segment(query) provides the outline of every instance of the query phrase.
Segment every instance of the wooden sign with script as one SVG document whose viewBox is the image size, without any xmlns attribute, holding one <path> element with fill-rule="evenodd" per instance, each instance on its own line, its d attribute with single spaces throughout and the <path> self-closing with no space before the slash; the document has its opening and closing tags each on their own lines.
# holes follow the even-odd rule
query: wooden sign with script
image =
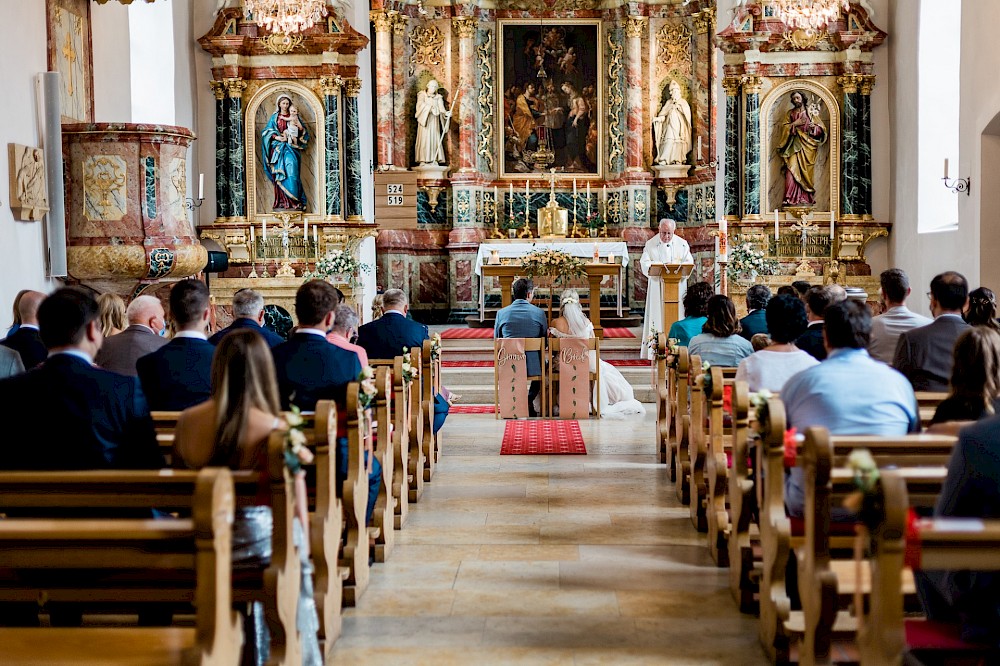
<svg viewBox="0 0 1000 666">
<path fill-rule="evenodd" d="M 383 171 L 374 173 L 375 197 L 375 220 L 379 227 L 385 229 L 417 229 L 417 174 L 411 171 Z"/>
<path fill-rule="evenodd" d="M 590 359 L 587 340 L 580 338 L 563 338 L 559 341 L 560 347 L 558 356 L 559 390 L 559 419 L 584 419 L 590 416 Z"/>
<path fill-rule="evenodd" d="M 524 338 L 506 338 L 495 342 L 495 367 L 497 387 L 498 413 L 500 418 L 526 418 L 529 414 L 527 397 L 528 393 L 525 342 Z"/>
</svg>

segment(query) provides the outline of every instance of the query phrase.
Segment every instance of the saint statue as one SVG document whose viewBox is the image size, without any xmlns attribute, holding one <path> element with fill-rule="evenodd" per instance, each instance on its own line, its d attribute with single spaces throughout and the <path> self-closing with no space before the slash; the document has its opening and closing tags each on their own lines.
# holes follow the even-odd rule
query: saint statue
<svg viewBox="0 0 1000 666">
<path fill-rule="evenodd" d="M 446 162 L 443 147 L 443 138 L 452 113 L 446 108 L 442 95 L 438 92 L 439 86 L 438 82 L 432 79 L 427 84 L 426 89 L 418 93 L 416 105 L 415 117 L 417 121 L 417 130 L 415 144 L 415 160 L 419 165 L 440 164 Z"/>
<path fill-rule="evenodd" d="M 820 117 L 819 102 L 807 103 L 806 94 L 800 91 L 793 91 L 790 98 L 792 105 L 786 121 L 781 128 L 777 149 L 784 163 L 783 170 L 785 178 L 783 205 L 815 205 L 814 170 L 820 146 L 828 141 L 828 130 Z"/>
<path fill-rule="evenodd" d="M 673 79 L 669 85 L 669 97 L 653 120 L 653 126 L 656 150 L 654 164 L 662 165 L 677 164 L 684 164 L 687 158 L 687 154 L 691 149 L 691 111 L 688 102 L 682 98 L 680 85 Z"/>
</svg>

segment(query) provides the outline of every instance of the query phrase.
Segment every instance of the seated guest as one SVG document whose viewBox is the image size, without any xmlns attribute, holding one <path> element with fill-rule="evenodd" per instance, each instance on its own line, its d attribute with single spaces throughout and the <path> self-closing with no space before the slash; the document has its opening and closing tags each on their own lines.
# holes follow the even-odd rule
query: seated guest
<svg viewBox="0 0 1000 666">
<path fill-rule="evenodd" d="M 12 315 L 13 313 L 12 324 L 8 330 L 5 337 L 8 337 L 18 329 L 21 323 L 19 308 L 20 299 L 31 290 L 23 289 L 18 292 L 13 302 Z"/>
<path fill-rule="evenodd" d="M 806 330 L 795 342 L 796 346 L 820 361 L 825 359 L 827 353 L 823 338 L 824 312 L 833 302 L 833 294 L 824 286 L 813 286 L 808 289 L 804 302 L 806 307 L 808 321 Z"/>
<path fill-rule="evenodd" d="M 171 315 L 177 330 L 173 339 L 158 350 L 139 359 L 137 363 L 138 374 L 152 410 L 161 411 L 179 411 L 207 400 L 211 394 L 211 369 L 214 346 L 209 343 L 204 333 L 209 320 L 211 306 L 208 287 L 199 280 L 189 279 L 178 282 L 171 290 L 169 300 Z"/>
<path fill-rule="evenodd" d="M 755 353 L 764 349 L 771 345 L 772 341 L 769 335 L 765 333 L 759 333 L 752 336 L 750 341 Z"/>
<path fill-rule="evenodd" d="M 678 346 L 689 346 L 691 338 L 700 334 L 707 319 L 706 314 L 708 301 L 714 294 L 714 288 L 708 282 L 698 282 L 689 286 L 683 298 L 683 302 L 685 317 L 672 324 L 668 332 L 668 338 L 678 339 Z"/>
<path fill-rule="evenodd" d="M 891 364 L 899 337 L 903 332 L 932 323 L 931 319 L 910 310 L 906 307 L 905 302 L 911 291 L 906 273 L 900 269 L 894 268 L 883 271 L 880 275 L 880 298 L 884 309 L 882 314 L 873 318 L 871 340 L 868 352 L 876 360 Z"/>
<path fill-rule="evenodd" d="M 957 517 L 997 520 L 1000 516 L 1000 416 L 993 416 L 962 429 L 950 459 L 946 480 L 933 512 L 936 517 Z M 964 641 L 997 645 L 997 638 L 1000 634 L 1000 579 L 995 572 L 967 571 L 913 571 L 919 596 L 925 612 L 930 621 L 962 623 L 961 637 Z"/>
<path fill-rule="evenodd" d="M 512 285 L 513 302 L 508 306 L 498 311 L 494 331 L 494 338 L 536 338 L 545 337 L 548 332 L 547 318 L 543 310 L 532 304 L 534 285 L 529 278 L 518 278 Z M 539 376 L 541 372 L 541 355 L 537 352 L 528 352 L 526 360 L 527 376 Z M 530 383 L 528 397 L 529 416 L 534 417 L 538 415 L 534 402 L 541 390 L 541 382 L 536 380 Z"/>
<path fill-rule="evenodd" d="M 798 297 L 798 291 L 793 286 L 789 285 L 781 285 L 777 291 L 777 295 L 788 295 Z"/>
<path fill-rule="evenodd" d="M 789 426 L 801 433 L 811 426 L 824 426 L 834 435 L 867 435 L 896 436 L 918 431 L 919 425 L 916 398 L 906 379 L 899 372 L 870 358 L 866 350 L 870 341 L 871 315 L 866 305 L 850 300 L 826 308 L 824 334 L 829 359 L 791 377 L 784 385 L 781 393 Z M 802 467 L 796 467 L 786 476 L 785 487 L 786 508 L 792 517 L 802 517 L 805 499 L 805 488 Z M 838 506 L 833 512 L 834 520 L 847 519 L 851 513 Z"/>
<path fill-rule="evenodd" d="M 40 335 L 37 315 L 39 306 L 46 297 L 43 293 L 36 291 L 27 291 L 21 297 L 18 303 L 18 309 L 20 317 L 20 325 L 16 331 L 3 340 L 1 344 L 19 353 L 25 370 L 30 370 L 44 361 L 48 355 L 48 351 Z"/>
<path fill-rule="evenodd" d="M 143 393 L 135 380 L 93 366 L 92 359 L 103 341 L 97 303 L 87 290 L 63 287 L 44 300 L 37 312 L 42 338 L 51 355 L 38 370 L 0 381 L 0 403 L 11 417 L 5 420 L 5 454 L 0 457 L 0 469 L 65 469 L 70 470 L 144 468 L 152 469 L 162 467 L 163 463 Z"/>
<path fill-rule="evenodd" d="M 801 300 L 805 301 L 807 293 L 812 286 L 808 281 L 800 280 L 796 280 L 798 281 L 793 281 L 791 285 L 793 289 L 795 289 L 796 293 Z"/>
<path fill-rule="evenodd" d="M 690 354 L 700 356 L 702 361 L 714 366 L 736 367 L 745 358 L 754 353 L 750 343 L 739 335 L 740 327 L 733 302 L 726 295 L 715 295 L 710 298 L 707 305 L 707 317 L 702 333 L 691 338 L 689 348 Z"/>
<path fill-rule="evenodd" d="M 818 364 L 817 360 L 807 353 L 796 347 L 795 340 L 804 332 L 807 322 L 805 307 L 801 300 L 794 296 L 780 295 L 771 299 L 766 307 L 767 326 L 771 337 L 771 344 L 763 350 L 754 353 L 739 363 L 735 379 L 747 381 L 751 393 L 764 389 L 774 392 L 780 392 L 788 379 L 801 371 Z"/>
<path fill-rule="evenodd" d="M 334 321 L 331 332 L 326 336 L 329 342 L 343 349 L 354 352 L 357 356 L 362 367 L 369 365 L 366 349 L 350 341 L 357 336 L 359 320 L 357 313 L 353 308 L 347 305 L 341 304 L 334 309 Z"/>
<path fill-rule="evenodd" d="M 1000 333 L 989 327 L 974 326 L 960 335 L 954 347 L 950 395 L 939 403 L 931 423 L 935 424 L 953 421 L 975 421 L 994 414 L 996 401 L 1000 395 Z"/>
<path fill-rule="evenodd" d="M 177 421 L 172 459 L 176 467 L 198 470 L 207 466 L 222 466 L 234 470 L 248 470 L 266 473 L 266 447 L 272 430 L 285 426 L 281 414 L 274 368 L 268 345 L 259 333 L 248 327 L 234 331 L 219 342 L 212 366 L 212 395 L 207 401 L 184 410 Z M 270 561 L 273 518 L 270 506 L 237 507 L 232 536 L 233 566 L 244 569 L 247 565 L 266 566 Z M 295 494 L 294 536 L 307 580 L 311 573 L 308 553 L 303 541 L 310 532 L 305 471 L 301 470 L 294 478 Z M 318 622 L 314 607 L 311 616 L 303 619 L 300 600 L 298 620 L 303 651 L 318 657 L 319 649 L 317 638 Z M 266 632 L 252 631 L 251 616 L 244 615 L 246 644 L 256 657 L 267 652 L 266 624 L 260 623 Z M 313 455 L 305 447 L 298 456 L 306 463 L 311 462 Z M 312 583 L 302 586 L 300 594 L 312 595 Z M 255 601 L 254 614 L 263 613 L 263 604 Z M 301 626 L 304 620 L 308 623 L 308 630 Z M 321 663 L 318 659 L 308 663 Z"/>
<path fill-rule="evenodd" d="M 126 307 L 123 299 L 119 295 L 111 293 L 104 293 L 99 296 L 97 300 L 99 308 L 103 336 L 107 338 L 120 333 L 126 328 Z"/>
<path fill-rule="evenodd" d="M 222 338 L 230 331 L 242 329 L 249 329 L 257 331 L 271 348 L 285 341 L 277 334 L 263 326 L 265 316 L 264 299 L 260 293 L 247 287 L 237 291 L 233 296 L 232 302 L 234 321 L 228 326 L 216 332 L 209 340 L 211 344 L 218 345 Z"/>
<path fill-rule="evenodd" d="M 373 320 L 380 318 L 384 313 L 383 294 L 377 294 L 373 299 L 371 307 Z"/>
<path fill-rule="evenodd" d="M 894 355 L 893 366 L 909 379 L 915 391 L 925 391 L 940 392 L 947 391 L 952 369 L 952 354 L 956 340 L 970 326 L 963 320 L 962 315 L 968 301 L 968 285 L 965 277 L 956 272 L 948 272 L 937 275 L 931 282 L 930 307 L 934 321 L 928 325 L 906 331 L 900 335 Z"/>
<path fill-rule="evenodd" d="M 23 373 L 25 370 L 19 354 L 15 351 L 6 347 L 0 346 L 0 379 L 2 379 Z"/>
<path fill-rule="evenodd" d="M 335 309 L 338 299 L 333 287 L 325 281 L 313 279 L 301 285 L 296 293 L 295 306 L 298 327 L 290 339 L 272 350 L 277 374 L 279 396 L 284 410 L 293 405 L 304 411 L 313 411 L 318 401 L 324 399 L 334 399 L 339 406 L 337 436 L 337 480 L 339 489 L 346 478 L 348 462 L 348 443 L 346 433 L 346 388 L 349 383 L 357 380 L 362 368 L 356 353 L 329 343 L 325 338 L 335 322 Z M 381 466 L 376 458 L 372 461 L 369 479 L 367 522 L 371 522 L 378 494 L 381 475 Z M 372 454 L 366 451 L 366 458 Z"/>
<path fill-rule="evenodd" d="M 137 376 L 136 363 L 138 359 L 161 348 L 169 341 L 163 336 L 166 324 L 163 306 L 158 298 L 148 295 L 141 295 L 132 300 L 126 309 L 126 316 L 129 326 L 118 335 L 105 340 L 95 360 L 98 366 L 110 371 L 129 376 Z"/>
<path fill-rule="evenodd" d="M 767 286 L 758 284 L 750 287 L 746 294 L 746 303 L 749 314 L 740 320 L 741 331 L 740 335 L 749 341 L 758 333 L 768 333 L 766 318 L 764 309 L 771 298 L 771 293 Z"/>
<path fill-rule="evenodd" d="M 970 292 L 968 305 L 963 316 L 965 321 L 971 326 L 985 326 L 1000 332 L 1000 323 L 997 322 L 996 315 L 997 306 L 996 301 L 996 296 L 992 290 L 984 287 L 980 287 Z"/>
<path fill-rule="evenodd" d="M 382 317 L 359 327 L 357 344 L 366 349 L 369 358 L 378 359 L 390 359 L 400 355 L 404 347 L 409 349 L 420 348 L 429 335 L 427 326 L 407 318 L 408 308 L 408 300 L 405 293 L 398 289 L 389 289 L 383 296 L 384 313 Z"/>
</svg>

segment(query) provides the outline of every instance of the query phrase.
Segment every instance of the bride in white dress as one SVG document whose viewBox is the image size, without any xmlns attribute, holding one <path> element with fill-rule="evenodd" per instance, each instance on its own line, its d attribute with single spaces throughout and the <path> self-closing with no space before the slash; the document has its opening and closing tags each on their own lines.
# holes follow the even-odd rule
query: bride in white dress
<svg viewBox="0 0 1000 666">
<path fill-rule="evenodd" d="M 602 360 L 599 364 L 600 385 L 600 395 L 595 397 L 599 400 L 601 417 L 609 419 L 624 419 L 627 414 L 644 414 L 645 410 L 642 404 L 634 398 L 633 388 L 616 367 Z M 577 292 L 569 288 L 560 295 L 560 310 L 561 316 L 553 321 L 549 331 L 552 336 L 563 338 L 595 338 L 593 324 L 583 313 Z M 596 352 L 590 352 L 590 371 L 595 372 Z"/>
</svg>

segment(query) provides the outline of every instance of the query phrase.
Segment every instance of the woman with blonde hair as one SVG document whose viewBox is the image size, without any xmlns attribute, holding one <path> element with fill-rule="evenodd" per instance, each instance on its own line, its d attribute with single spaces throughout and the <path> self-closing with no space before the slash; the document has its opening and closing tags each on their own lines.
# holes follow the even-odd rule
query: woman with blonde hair
<svg viewBox="0 0 1000 666">
<path fill-rule="evenodd" d="M 383 294 L 377 294 L 373 299 L 371 307 L 373 320 L 381 318 L 384 313 L 384 307 Z"/>
<path fill-rule="evenodd" d="M 223 466 L 235 470 L 251 470 L 266 473 L 267 442 L 273 430 L 286 427 L 281 414 L 275 370 L 269 346 L 258 332 L 250 329 L 234 330 L 222 338 L 214 354 L 211 373 L 212 394 L 209 400 L 184 410 L 177 421 L 173 453 L 174 466 L 193 469 L 209 466 Z M 294 478 L 295 512 L 294 526 L 295 544 L 302 561 L 302 577 L 297 621 L 301 635 L 304 664 L 322 664 L 317 635 L 318 621 L 313 596 L 308 541 L 308 513 L 305 474 L 302 470 Z M 270 506 L 253 506 L 237 509 L 233 538 L 233 568 L 254 568 L 266 566 L 271 558 L 272 515 Z M 266 663 L 269 642 L 261 602 L 254 602 L 252 612 L 244 617 L 245 644 L 253 653 L 250 663 Z M 313 456 L 306 448 L 299 454 L 303 462 L 310 462 Z"/>
<path fill-rule="evenodd" d="M 124 301 L 121 297 L 116 294 L 110 293 L 105 293 L 98 296 L 97 300 L 99 308 L 99 316 L 104 337 L 108 337 L 120 333 L 127 327 L 126 308 Z"/>
<path fill-rule="evenodd" d="M 8 337 L 12 334 L 17 331 L 21 324 L 21 317 L 19 307 L 20 302 L 23 296 L 31 290 L 25 289 L 21 289 L 17 294 L 13 302 L 13 310 L 12 325 L 8 330 L 6 336 Z"/>
<path fill-rule="evenodd" d="M 950 383 L 951 389 L 948 397 L 938 404 L 931 425 L 956 421 L 975 421 L 997 412 L 997 400 L 1000 395 L 1000 334 L 995 329 L 985 326 L 974 326 L 960 335 L 953 350 L 953 366 Z"/>
<path fill-rule="evenodd" d="M 595 352 L 590 353 L 590 372 L 599 372 L 600 380 L 600 394 L 594 396 L 595 403 L 600 405 L 601 418 L 623 419 L 626 414 L 644 414 L 645 410 L 641 403 L 634 398 L 633 388 L 617 368 L 602 360 L 598 364 Z M 595 338 L 593 323 L 583 313 L 578 294 L 574 289 L 565 289 L 560 296 L 560 317 L 553 320 L 549 329 L 550 336 L 563 338 Z"/>
</svg>

